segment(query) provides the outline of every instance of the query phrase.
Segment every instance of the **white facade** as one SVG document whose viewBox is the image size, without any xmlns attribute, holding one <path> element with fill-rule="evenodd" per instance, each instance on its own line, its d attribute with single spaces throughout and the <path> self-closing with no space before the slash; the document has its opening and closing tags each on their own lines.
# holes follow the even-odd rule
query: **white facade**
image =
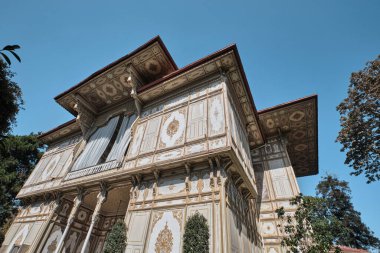
<svg viewBox="0 0 380 253">
<path fill-rule="evenodd" d="M 284 252 L 280 246 L 281 236 L 274 210 L 283 205 L 289 213 L 295 209 L 289 205 L 289 199 L 299 194 L 296 176 L 317 173 L 317 159 L 316 96 L 257 112 L 255 108 L 236 47 L 231 46 L 179 70 L 159 37 L 155 38 L 140 48 L 92 75 L 84 81 L 56 97 L 57 102 L 70 112 L 76 115 L 76 119 L 42 135 L 41 139 L 49 144 L 48 149 L 18 195 L 25 203 L 8 231 L 0 252 L 102 252 L 106 236 L 116 219 L 124 219 L 127 226 L 127 253 L 159 252 L 182 252 L 182 237 L 187 218 L 197 211 L 207 218 L 210 230 L 210 252 Z"/>
</svg>

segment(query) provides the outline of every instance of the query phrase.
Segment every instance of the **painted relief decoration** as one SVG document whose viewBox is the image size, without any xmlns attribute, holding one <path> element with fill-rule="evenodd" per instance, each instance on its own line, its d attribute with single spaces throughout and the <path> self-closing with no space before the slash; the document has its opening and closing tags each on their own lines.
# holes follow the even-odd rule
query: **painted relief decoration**
<svg viewBox="0 0 380 253">
<path fill-rule="evenodd" d="M 159 195 L 168 195 L 177 194 L 185 191 L 185 179 L 183 178 L 169 178 L 167 179 L 162 179 L 160 180 L 159 189 L 158 191 Z"/>
<path fill-rule="evenodd" d="M 215 96 L 210 99 L 209 118 L 210 126 L 209 131 L 209 135 L 211 136 L 219 134 L 224 132 L 225 123 L 224 116 L 224 107 L 222 97 L 222 95 L 217 95 L 219 96 Z"/>
<path fill-rule="evenodd" d="M 155 244 L 155 253 L 163 253 L 172 252 L 173 244 L 173 235 L 171 231 L 168 227 L 167 223 L 166 222 L 164 229 L 159 232 L 156 243 Z"/>
<path fill-rule="evenodd" d="M 164 116 L 164 121 L 160 134 L 160 143 L 159 147 L 162 148 L 173 147 L 171 146 L 177 145 L 182 143 L 184 138 L 184 132 L 186 124 L 185 116 L 186 110 L 187 109 L 181 109 Z"/>
<path fill-rule="evenodd" d="M 51 233 L 46 242 L 44 247 L 42 251 L 42 253 L 53 253 L 58 245 L 59 241 L 62 236 L 62 229 L 60 226 L 56 225 L 53 228 Z"/>
<path fill-rule="evenodd" d="M 168 210 L 166 211 L 162 211 L 153 214 L 155 218 L 153 218 L 152 226 L 150 232 L 150 237 L 148 247 L 148 253 L 172 253 L 181 252 L 181 237 L 180 237 L 182 224 L 183 216 L 183 210 Z"/>
</svg>

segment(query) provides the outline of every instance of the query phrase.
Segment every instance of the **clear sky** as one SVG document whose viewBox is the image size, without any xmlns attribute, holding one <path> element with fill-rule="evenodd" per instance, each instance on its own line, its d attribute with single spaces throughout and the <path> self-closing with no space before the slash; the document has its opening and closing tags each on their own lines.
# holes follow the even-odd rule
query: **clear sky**
<svg viewBox="0 0 380 253">
<path fill-rule="evenodd" d="M 335 142 L 339 127 L 339 116 L 335 108 L 346 95 L 350 73 L 363 68 L 365 63 L 380 54 L 380 0 L 337 0 L 221 1 L 27 1 L 2 1 L 0 8 L 0 46 L 8 44 L 20 44 L 22 49 L 18 52 L 22 59 L 21 65 L 13 59 L 12 70 L 17 73 L 15 79 L 21 86 L 24 94 L 25 108 L 18 116 L 18 125 L 14 130 L 14 134 L 24 134 L 48 130 L 71 119 L 71 115 L 54 102 L 53 97 L 82 80 L 97 70 L 126 54 L 155 36 L 160 35 L 179 67 L 186 65 L 231 43 L 237 44 L 257 108 L 261 109 L 315 93 L 319 95 L 319 161 L 320 175 L 298 179 L 303 194 L 314 194 L 316 185 L 322 174 L 331 173 L 350 182 L 354 205 L 361 213 L 364 221 L 380 238 L 380 182 L 367 185 L 364 177 L 349 176 L 350 171 L 344 164 L 344 154 L 340 153 L 340 145 Z"/>
</svg>

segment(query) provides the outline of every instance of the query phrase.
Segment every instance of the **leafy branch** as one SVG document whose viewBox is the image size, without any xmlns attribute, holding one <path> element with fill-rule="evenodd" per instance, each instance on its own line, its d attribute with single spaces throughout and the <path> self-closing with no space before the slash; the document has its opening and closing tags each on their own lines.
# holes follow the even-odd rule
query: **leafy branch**
<svg viewBox="0 0 380 253">
<path fill-rule="evenodd" d="M 11 61 L 7 55 L 6 56 L 5 52 L 11 53 L 19 62 L 21 62 L 21 58 L 19 57 L 17 53 L 13 52 L 17 49 L 20 49 L 20 46 L 18 45 L 8 45 L 1 49 L 0 52 L 1 55 L 8 64 L 11 65 Z"/>
</svg>

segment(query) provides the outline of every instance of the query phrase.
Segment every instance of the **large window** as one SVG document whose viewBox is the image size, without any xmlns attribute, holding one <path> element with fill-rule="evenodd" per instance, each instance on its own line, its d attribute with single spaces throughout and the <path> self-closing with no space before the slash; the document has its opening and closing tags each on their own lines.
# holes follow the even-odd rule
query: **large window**
<svg viewBox="0 0 380 253">
<path fill-rule="evenodd" d="M 130 142 L 131 136 L 131 125 L 136 119 L 135 114 L 130 116 L 116 116 L 110 119 L 107 124 L 97 129 L 89 138 L 83 151 L 74 164 L 71 171 L 76 171 L 91 167 L 96 165 L 113 161 L 122 161 L 127 148 Z"/>
</svg>

